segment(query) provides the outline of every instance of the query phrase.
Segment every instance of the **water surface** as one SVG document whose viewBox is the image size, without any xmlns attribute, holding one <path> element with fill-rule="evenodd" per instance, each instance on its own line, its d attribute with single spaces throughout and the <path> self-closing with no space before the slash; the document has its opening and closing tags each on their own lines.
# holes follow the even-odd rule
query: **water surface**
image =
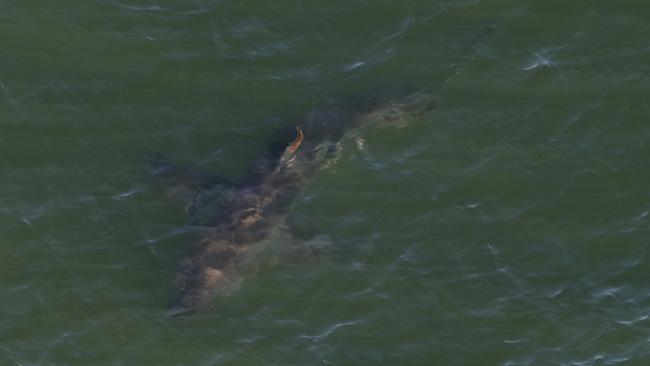
<svg viewBox="0 0 650 366">
<path fill-rule="evenodd" d="M 647 126 L 650 61 L 648 6 L 644 1 L 354 1 L 77 1 L 55 2 L 0 1 L 0 201 L 0 358 L 3 365 L 536 365 L 644 365 L 650 357 L 648 236 L 650 204 L 650 130 Z M 186 242 L 184 203 L 168 199 L 150 182 L 146 159 L 159 152 L 235 179 L 278 129 L 289 125 L 331 96 L 355 95 L 399 83 L 409 84 L 437 95 L 439 109 L 402 129 L 364 129 L 341 143 L 341 159 L 318 175 L 291 209 L 289 220 L 328 233 L 337 245 L 332 254 L 266 266 L 231 297 L 216 300 L 213 311 L 173 321 L 163 317 L 179 248 Z"/>
</svg>

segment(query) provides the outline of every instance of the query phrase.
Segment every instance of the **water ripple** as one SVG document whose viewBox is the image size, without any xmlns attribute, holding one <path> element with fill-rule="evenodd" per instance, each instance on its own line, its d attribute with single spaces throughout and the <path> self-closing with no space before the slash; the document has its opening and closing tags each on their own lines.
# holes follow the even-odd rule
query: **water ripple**
<svg viewBox="0 0 650 366">
<path fill-rule="evenodd" d="M 170 10 L 173 8 L 169 7 L 165 7 L 157 5 L 129 5 L 121 3 L 115 2 L 114 4 L 119 7 L 133 11 L 152 12 L 158 12 Z"/>
<path fill-rule="evenodd" d="M 359 320 L 355 320 L 357 321 L 340 322 L 326 328 L 322 333 L 315 335 L 300 335 L 300 338 L 304 338 L 316 341 L 317 342 L 324 340 L 336 331 L 341 328 L 359 324 L 363 322 Z"/>
</svg>

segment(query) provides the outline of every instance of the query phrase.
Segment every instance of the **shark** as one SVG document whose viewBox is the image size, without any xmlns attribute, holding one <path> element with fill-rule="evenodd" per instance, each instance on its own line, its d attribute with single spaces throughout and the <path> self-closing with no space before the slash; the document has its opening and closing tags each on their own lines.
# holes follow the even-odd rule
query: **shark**
<svg viewBox="0 0 650 366">
<path fill-rule="evenodd" d="M 190 189 L 192 196 L 186 208 L 190 225 L 200 228 L 199 233 L 191 238 L 180 255 L 171 286 L 167 316 L 174 317 L 205 311 L 211 308 L 216 297 L 227 297 L 237 289 L 252 270 L 257 271 L 256 258 L 274 242 L 297 241 L 284 221 L 293 203 L 320 169 L 332 162 L 339 151 L 341 140 L 368 125 L 380 128 L 392 126 L 403 127 L 411 121 L 419 119 L 437 107 L 435 96 L 422 91 L 410 92 L 400 91 L 357 98 L 331 99 L 312 110 L 294 125 L 289 127 L 291 132 L 285 140 L 271 142 L 268 149 L 253 160 L 243 177 L 233 183 L 190 168 L 181 168 L 168 162 L 158 162 L 155 175 Z"/>
</svg>

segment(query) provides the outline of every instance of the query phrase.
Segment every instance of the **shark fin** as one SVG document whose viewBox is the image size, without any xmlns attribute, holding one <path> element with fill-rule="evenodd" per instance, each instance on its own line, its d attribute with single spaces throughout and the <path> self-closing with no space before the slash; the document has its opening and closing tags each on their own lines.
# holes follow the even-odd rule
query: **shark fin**
<svg viewBox="0 0 650 366">
<path fill-rule="evenodd" d="M 285 263 L 300 262 L 307 260 L 315 260 L 320 261 L 321 256 L 334 252 L 335 248 L 335 244 L 330 236 L 322 233 L 314 234 L 307 236 L 302 233 L 298 233 L 292 228 L 285 224 L 278 229 L 269 240 L 268 248 L 265 252 L 260 261 L 272 267 Z"/>
<path fill-rule="evenodd" d="M 206 192 L 213 191 L 210 195 L 214 196 L 214 191 L 220 192 L 227 189 L 232 188 L 232 184 L 227 178 L 214 174 L 204 172 L 192 166 L 182 166 L 177 164 L 161 154 L 155 154 L 149 159 L 150 173 L 150 179 L 159 185 L 166 196 L 174 198 L 179 201 L 186 203 L 185 209 L 187 213 L 191 215 L 201 203 L 201 196 Z"/>
</svg>

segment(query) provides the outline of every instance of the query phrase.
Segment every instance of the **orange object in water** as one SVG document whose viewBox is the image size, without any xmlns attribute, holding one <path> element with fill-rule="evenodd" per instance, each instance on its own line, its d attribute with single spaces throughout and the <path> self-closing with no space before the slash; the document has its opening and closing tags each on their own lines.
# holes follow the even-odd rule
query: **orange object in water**
<svg viewBox="0 0 650 366">
<path fill-rule="evenodd" d="M 287 147 L 286 151 L 292 154 L 295 153 L 303 141 L 304 139 L 304 135 L 302 131 L 299 127 L 296 127 L 296 128 L 298 135 L 296 139 Z"/>
</svg>

